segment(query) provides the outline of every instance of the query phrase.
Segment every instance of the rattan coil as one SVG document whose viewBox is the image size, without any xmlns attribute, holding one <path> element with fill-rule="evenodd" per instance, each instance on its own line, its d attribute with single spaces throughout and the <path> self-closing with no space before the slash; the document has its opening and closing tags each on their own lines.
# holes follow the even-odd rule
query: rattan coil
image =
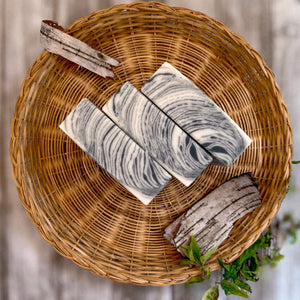
<svg viewBox="0 0 300 300">
<path fill-rule="evenodd" d="M 129 5 L 120 5 L 98 11 L 78 20 L 67 29 L 68 33 L 120 61 L 120 65 L 114 69 L 115 77 L 111 79 L 98 76 L 56 55 L 43 51 L 30 68 L 23 84 L 16 106 L 12 126 L 10 153 L 13 172 L 20 198 L 30 218 L 41 234 L 59 253 L 95 274 L 118 281 L 143 285 L 165 285 L 185 282 L 199 271 L 190 267 L 177 265 L 180 257 L 175 248 L 163 238 L 163 229 L 172 221 L 210 191 L 223 182 L 244 172 L 250 172 L 258 182 L 263 204 L 251 214 L 237 222 L 229 237 L 207 264 L 211 270 L 218 269 L 217 256 L 229 262 L 235 259 L 261 235 L 277 212 L 286 193 L 291 170 L 292 134 L 288 112 L 272 73 L 260 55 L 244 40 L 232 32 L 221 23 L 201 13 L 182 8 L 176 8 L 158 3 L 137 2 Z M 243 155 L 229 168 L 214 166 L 208 167 L 188 189 L 174 179 L 163 190 L 148 207 L 139 202 L 82 151 L 57 127 L 82 98 L 87 97 L 101 108 L 113 93 L 127 80 L 139 88 L 165 60 L 169 62 L 194 82 L 225 111 L 230 115 L 254 141 Z"/>
</svg>

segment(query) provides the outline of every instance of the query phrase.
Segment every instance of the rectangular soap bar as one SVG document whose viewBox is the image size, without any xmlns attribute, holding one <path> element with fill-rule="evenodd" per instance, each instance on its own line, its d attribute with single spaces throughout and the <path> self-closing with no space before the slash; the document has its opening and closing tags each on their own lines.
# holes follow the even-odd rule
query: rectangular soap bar
<svg viewBox="0 0 300 300">
<path fill-rule="evenodd" d="M 59 126 L 78 146 L 90 156 L 111 175 L 116 179 L 135 196 L 146 205 L 156 196 L 171 179 L 171 175 L 157 163 L 137 144 L 98 108 L 91 102 L 87 99 L 83 99 Z"/>
<path fill-rule="evenodd" d="M 111 98 L 102 109 L 113 121 L 139 144 L 144 149 L 161 165 L 170 173 L 188 187 L 198 176 L 212 161 L 212 157 L 197 143 L 156 106 L 133 86 L 127 81 Z"/>
<path fill-rule="evenodd" d="M 214 157 L 214 163 L 224 166 L 230 166 L 245 150 L 250 145 L 251 140 L 247 134 L 219 107 L 202 91 L 190 80 L 170 64 L 165 62 L 142 87 L 141 91 L 149 98 L 163 111 L 207 150 Z"/>
</svg>

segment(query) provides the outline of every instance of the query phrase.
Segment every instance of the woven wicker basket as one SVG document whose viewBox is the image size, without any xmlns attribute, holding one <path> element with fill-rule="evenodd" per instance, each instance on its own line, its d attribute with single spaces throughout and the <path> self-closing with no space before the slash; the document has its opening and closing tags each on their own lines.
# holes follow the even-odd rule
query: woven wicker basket
<svg viewBox="0 0 300 300">
<path fill-rule="evenodd" d="M 118 68 L 114 68 L 115 77 L 111 79 L 100 77 L 58 56 L 43 51 L 31 67 L 23 84 L 14 114 L 10 152 L 13 172 L 21 200 L 30 218 L 41 234 L 60 254 L 98 275 L 118 281 L 143 285 L 165 285 L 185 282 L 199 272 L 192 267 L 176 265 L 181 257 L 173 246 L 163 238 L 163 230 L 167 225 L 215 187 L 234 176 L 250 171 L 258 182 L 263 204 L 251 214 L 246 216 L 237 222 L 229 237 L 210 260 L 208 264 L 211 270 L 219 268 L 215 258 L 219 257 L 229 262 L 235 259 L 261 235 L 277 212 L 286 193 L 291 170 L 292 132 L 286 107 L 272 73 L 263 60 L 246 42 L 219 22 L 201 13 L 182 8 L 175 8 L 157 3 L 134 3 L 130 5 L 120 5 L 95 12 L 77 21 L 67 29 L 69 33 L 121 62 Z M 66 136 L 58 126 L 83 97 L 87 97 L 101 108 L 114 92 L 127 80 L 139 88 L 165 60 L 171 63 L 194 82 L 244 129 L 254 142 L 230 168 L 209 166 L 188 189 L 174 179 L 163 190 L 147 207 L 130 194 Z"/>
</svg>

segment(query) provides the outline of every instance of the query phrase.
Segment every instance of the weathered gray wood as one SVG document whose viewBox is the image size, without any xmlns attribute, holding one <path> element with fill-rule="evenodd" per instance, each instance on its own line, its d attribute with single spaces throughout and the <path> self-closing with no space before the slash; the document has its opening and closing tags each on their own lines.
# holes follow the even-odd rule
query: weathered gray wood
<svg viewBox="0 0 300 300">
<path fill-rule="evenodd" d="M 1 125 L 2 131 L 1 138 L 1 159 L 3 156 L 3 163 L 1 166 L 1 182 L 3 182 L 3 188 L 1 187 L 4 209 L 1 208 L 1 221 L 5 230 L 4 234 L 1 238 L 0 246 L 5 248 L 1 254 L 4 266 L 2 270 L 3 284 L 2 294 L 4 299 L 17 299 L 17 294 L 21 297 L 29 299 L 29 294 L 30 287 L 28 277 L 35 272 L 30 268 L 27 273 L 20 261 L 28 259 L 26 265 L 29 268 L 32 256 L 31 250 L 33 245 L 30 237 L 27 241 L 27 244 L 31 249 L 23 245 L 23 238 L 27 238 L 26 229 L 32 227 L 17 196 L 16 188 L 11 175 L 10 161 L 8 155 L 8 148 L 10 137 L 10 125 L 14 107 L 20 88 L 22 81 L 25 76 L 28 66 L 25 67 L 26 56 L 29 51 L 32 56 L 32 47 L 31 43 L 26 42 L 27 51 L 22 46 L 25 37 L 22 35 L 24 24 L 26 24 L 29 33 L 32 29 L 32 22 L 26 22 L 23 8 L 18 1 L 3 1 L 4 8 L 0 10 L 3 15 L 0 20 L 5 28 L 4 39 L 1 43 L 1 47 L 3 52 L 2 79 L 4 90 L 1 89 L 3 97 L 7 101 L 1 101 Z M 36 5 L 35 10 L 39 5 L 39 3 L 31 3 Z M 12 23 L 11 16 L 16 19 Z M 35 9 L 30 12 L 34 15 Z M 16 39 L 10 37 L 16 35 Z M 25 286 L 29 289 L 26 291 Z"/>
<path fill-rule="evenodd" d="M 5 234 L 3 239 L 0 243 L 5 245 L 3 261 L 5 262 L 3 274 L 5 278 L 3 290 L 4 295 L 3 300 L 10 299 L 38 299 L 44 292 L 49 294 L 49 299 L 54 299 L 49 280 L 49 273 L 44 271 L 47 264 L 45 257 L 46 253 L 55 252 L 42 239 L 33 226 L 26 214 L 19 200 L 11 172 L 10 160 L 8 156 L 8 149 L 10 137 L 10 127 L 15 105 L 20 89 L 22 82 L 26 75 L 27 69 L 41 50 L 39 47 L 39 36 L 35 34 L 39 29 L 39 25 L 36 20 L 43 14 L 44 17 L 52 17 L 52 8 L 44 1 L 37 0 L 33 1 L 27 6 L 22 2 L 16 0 L 10 1 L 5 0 L 3 3 L 5 7 L 0 22 L 3 22 L 5 29 L 5 42 L 1 42 L 1 47 L 5 54 L 4 63 L 2 67 L 3 76 L 2 81 L 5 88 L 2 91 L 5 101 L 1 102 L 2 109 L 0 118 L 2 123 L 1 146 L 3 150 L 3 165 L 0 167 L 3 173 L 1 181 L 4 182 L 3 198 L 5 202 L 4 207 L 4 222 Z M 39 279 L 43 276 L 43 280 Z"/>
<path fill-rule="evenodd" d="M 42 46 L 50 52 L 61 56 L 103 77 L 112 77 L 115 75 L 111 70 L 111 66 L 118 66 L 118 61 L 106 55 L 99 51 L 94 49 L 85 43 L 79 40 L 64 32 L 62 27 L 55 23 L 51 21 L 44 20 L 41 24 L 40 34 Z"/>
<path fill-rule="evenodd" d="M 185 284 L 175 285 L 173 287 L 173 296 L 172 300 L 200 300 L 205 292 L 205 291 L 216 284 L 216 282 L 220 282 L 222 279 L 222 275 L 219 271 L 215 271 L 211 273 L 211 278 L 199 284 L 195 284 L 189 287 L 188 288 Z M 219 296 L 218 300 L 224 300 L 229 299 L 224 293 L 222 289 L 220 287 L 219 289 Z M 236 300 L 239 298 L 235 297 L 237 298 L 232 298 L 232 300 Z M 262 298 L 258 298 L 254 300 L 257 300 Z"/>
<path fill-rule="evenodd" d="M 137 299 L 175 299 L 200 299 L 208 285 L 197 284 L 187 289 L 184 284 L 170 287 L 139 287 L 112 282 L 108 279 L 99 278 L 84 270 L 59 255 L 42 239 L 29 220 L 19 200 L 11 173 L 10 161 L 8 155 L 8 145 L 10 137 L 10 123 L 20 86 L 28 68 L 42 49 L 37 33 L 42 19 L 52 19 L 67 27 L 77 19 L 95 10 L 108 7 L 112 4 L 133 1 L 103 0 L 89 0 L 85 1 L 71 0 L 30 0 L 26 1 L 16 0 L 1 0 L 0 5 L 0 33 L 4 25 L 5 41 L 0 39 L 0 49 L 2 60 L 0 84 L 0 122 L 1 126 L 0 161 L 0 195 L 0 222 L 3 234 L 0 234 L 1 261 L 6 264 L 0 266 L 1 273 L 0 300 L 30 299 L 65 300 L 98 299 L 102 300 Z M 257 0 L 251 1 L 229 0 L 168 0 L 169 5 L 186 7 L 201 11 L 222 21 L 234 31 L 241 35 L 262 54 L 274 71 L 289 109 L 294 133 L 294 158 L 299 160 L 300 150 L 299 87 L 300 76 L 299 71 L 299 1 L 295 0 Z M 276 269 L 264 269 L 260 281 L 252 284 L 253 292 L 249 299 L 277 300 L 288 299 L 295 300 L 299 298 L 299 243 L 285 247 L 283 252 L 286 256 Z M 289 194 L 282 206 L 282 210 L 293 210 L 296 215 L 300 215 L 299 195 L 300 177 L 300 166 L 294 166 L 292 181 L 297 188 L 294 193 Z M 222 299 L 239 299 L 235 296 L 226 297 L 222 294 Z"/>
<path fill-rule="evenodd" d="M 299 161 L 300 153 L 300 123 L 299 119 L 300 109 L 300 29 L 300 2 L 296 0 L 288 0 L 284 1 L 276 0 L 272 2 L 272 25 L 271 29 L 273 36 L 273 41 L 270 47 L 273 53 L 272 68 L 277 80 L 288 108 L 294 135 L 293 137 L 294 159 Z M 290 245 L 286 242 L 281 252 L 286 256 L 275 269 L 269 268 L 264 268 L 261 279 L 257 284 L 261 287 L 259 295 L 255 298 L 256 294 L 259 290 L 255 284 L 253 299 L 281 300 L 282 299 L 299 299 L 300 292 L 299 279 L 299 271 L 300 259 L 299 255 L 300 249 L 300 242 L 294 245 Z M 300 213 L 299 192 L 300 194 L 300 165 L 293 167 L 292 177 L 290 181 L 291 190 L 284 201 L 280 210 L 279 214 L 290 212 L 299 219 Z"/>
<path fill-rule="evenodd" d="M 6 216 L 7 208 L 6 195 L 5 168 L 5 159 L 7 159 L 7 155 L 5 155 L 5 146 L 1 138 L 0 147 L 0 300 L 6 299 L 8 294 L 7 283 L 7 250 L 6 227 Z M 1 128 L 7 128 L 3 117 L 5 112 L 4 104 L 5 100 L 4 90 L 4 78 L 5 80 L 4 68 L 5 56 L 4 47 L 0 46 L 0 124 Z M 3 20 L 4 18 L 5 6 L 3 0 L 0 3 L 0 45 L 3 45 L 5 40 L 5 34 L 4 36 L 5 29 Z"/>
<path fill-rule="evenodd" d="M 120 284 L 114 283 L 114 286 L 111 298 L 107 298 L 107 300 L 119 300 L 123 299 L 134 300 L 172 300 L 173 298 L 172 291 L 172 287 L 170 286 L 161 287 L 141 286 L 137 286 L 129 284 Z"/>
<path fill-rule="evenodd" d="M 172 223 L 165 229 L 164 237 L 167 239 L 180 251 L 180 247 L 188 244 L 193 234 L 203 254 L 209 250 L 221 244 L 228 236 L 236 221 L 259 206 L 261 202 L 259 192 L 255 183 L 252 179 L 249 174 L 245 174 L 232 179 L 224 183 L 200 200 L 185 213 Z"/>
</svg>

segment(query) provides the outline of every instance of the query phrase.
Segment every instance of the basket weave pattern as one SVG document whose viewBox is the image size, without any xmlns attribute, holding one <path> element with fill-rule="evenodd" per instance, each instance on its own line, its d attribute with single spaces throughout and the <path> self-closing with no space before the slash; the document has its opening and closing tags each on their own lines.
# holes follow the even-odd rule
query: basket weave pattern
<svg viewBox="0 0 300 300">
<path fill-rule="evenodd" d="M 15 110 L 12 126 L 12 135 L 10 151 L 13 172 L 20 198 L 30 218 L 41 234 L 59 253 L 94 273 L 117 281 L 146 285 L 164 285 L 184 282 L 199 272 L 187 266 L 175 265 L 181 259 L 175 248 L 163 238 L 163 229 L 177 217 L 218 185 L 234 176 L 250 171 L 257 181 L 262 198 L 262 205 L 253 212 L 237 222 L 229 237 L 210 260 L 208 264 L 211 270 L 219 268 L 215 258 L 219 257 L 229 262 L 235 259 L 261 235 L 277 212 L 286 193 L 291 170 L 292 134 L 287 109 L 273 75 L 259 54 L 252 49 L 243 39 L 233 33 L 221 23 L 201 13 L 181 8 L 174 8 L 158 3 L 132 3 L 98 11 L 77 21 L 68 28 L 66 32 L 120 61 L 120 65 L 114 69 L 115 77 L 105 79 L 58 56 L 43 51 L 31 67 L 23 84 Z M 229 168 L 210 165 L 190 187 L 185 187 L 174 178 L 148 206 L 143 205 L 67 137 L 58 126 L 83 97 L 87 97 L 100 108 L 125 81 L 129 81 L 139 89 L 164 61 L 169 62 L 201 88 L 212 99 L 250 136 L 253 142 L 243 155 Z"/>
</svg>

